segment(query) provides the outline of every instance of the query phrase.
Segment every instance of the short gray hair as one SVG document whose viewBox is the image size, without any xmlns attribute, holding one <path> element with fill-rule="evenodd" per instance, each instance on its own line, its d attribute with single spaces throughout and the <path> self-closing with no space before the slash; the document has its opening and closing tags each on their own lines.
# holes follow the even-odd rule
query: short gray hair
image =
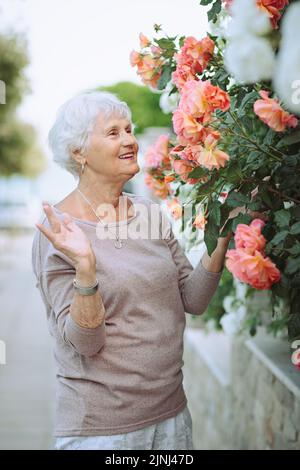
<svg viewBox="0 0 300 470">
<path fill-rule="evenodd" d="M 120 101 L 117 96 L 111 93 L 103 91 L 93 91 L 82 93 L 68 100 L 58 109 L 55 122 L 48 134 L 48 142 L 53 154 L 53 160 L 61 167 L 69 171 L 78 180 L 81 166 L 70 154 L 76 150 L 85 151 L 88 147 L 89 143 L 89 139 L 95 125 L 98 114 L 102 112 L 106 118 L 115 115 L 125 118 L 132 122 L 132 117 L 130 109 L 125 101 Z"/>
</svg>

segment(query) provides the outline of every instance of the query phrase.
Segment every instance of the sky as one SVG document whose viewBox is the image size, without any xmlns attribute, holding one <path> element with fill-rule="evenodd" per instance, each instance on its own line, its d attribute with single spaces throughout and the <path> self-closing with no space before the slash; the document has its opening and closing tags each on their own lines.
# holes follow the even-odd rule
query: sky
<svg viewBox="0 0 300 470">
<path fill-rule="evenodd" d="M 207 30 L 206 8 L 199 5 L 199 0 L 39 0 L 0 0 L 1 30 L 10 29 L 25 33 L 28 42 L 30 65 L 26 70 L 33 91 L 26 98 L 19 109 L 19 115 L 37 128 L 40 144 L 50 160 L 51 158 L 47 144 L 47 134 L 54 121 L 57 108 L 65 101 L 77 93 L 97 86 L 114 84 L 119 81 L 128 80 L 142 84 L 129 62 L 129 55 L 132 49 L 139 49 L 139 33 L 142 32 L 151 39 L 154 34 L 153 24 L 158 23 L 169 36 L 182 35 L 192 35 L 199 39 L 204 36 Z M 66 179 L 74 184 L 72 175 Z"/>
</svg>

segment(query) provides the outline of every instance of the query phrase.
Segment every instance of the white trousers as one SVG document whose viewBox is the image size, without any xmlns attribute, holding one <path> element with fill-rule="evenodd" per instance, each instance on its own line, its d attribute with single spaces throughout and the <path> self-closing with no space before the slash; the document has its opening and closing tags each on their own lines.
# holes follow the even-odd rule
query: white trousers
<svg viewBox="0 0 300 470">
<path fill-rule="evenodd" d="M 80 436 L 60 437 L 56 438 L 54 448 L 57 450 L 158 450 L 193 450 L 192 429 L 192 420 L 190 412 L 187 405 L 184 409 L 174 417 L 169 418 L 159 423 L 151 425 L 139 430 L 122 434 L 107 436 Z"/>
</svg>

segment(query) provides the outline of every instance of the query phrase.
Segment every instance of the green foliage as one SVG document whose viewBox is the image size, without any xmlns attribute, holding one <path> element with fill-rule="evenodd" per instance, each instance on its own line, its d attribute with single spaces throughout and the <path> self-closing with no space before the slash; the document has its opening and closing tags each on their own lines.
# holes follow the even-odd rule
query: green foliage
<svg viewBox="0 0 300 470">
<path fill-rule="evenodd" d="M 28 58 L 26 41 L 22 36 L 14 35 L 5 36 L 0 34 L 0 78 L 5 84 L 5 99 L 6 103 L 0 105 L 0 172 L 2 176 L 9 176 L 14 174 L 18 174 L 30 177 L 35 177 L 46 167 L 46 160 L 37 143 L 37 139 L 34 127 L 19 120 L 16 115 L 16 111 L 25 94 L 30 92 L 29 84 L 24 71 L 29 62 Z"/>
<path fill-rule="evenodd" d="M 117 95 L 120 99 L 125 101 L 129 106 L 132 112 L 133 121 L 136 125 L 135 133 L 138 134 L 142 133 L 147 127 L 170 127 L 170 115 L 164 114 L 159 106 L 160 95 L 152 93 L 146 86 L 137 85 L 131 82 L 120 82 L 111 86 L 100 87 L 97 89 L 108 91 Z"/>
<path fill-rule="evenodd" d="M 230 157 L 223 167 L 209 170 L 200 164 L 189 173 L 188 178 L 200 178 L 188 192 L 185 183 L 177 174 L 176 179 L 177 186 L 175 193 L 170 197 L 178 197 L 183 202 L 188 199 L 195 206 L 201 206 L 206 218 L 204 237 L 208 255 L 211 256 L 217 245 L 219 238 L 235 232 L 239 224 L 249 225 L 254 217 L 244 211 L 237 212 L 237 208 L 264 213 L 267 219 L 262 229 L 266 244 L 262 252 L 263 257 L 268 257 L 280 272 L 280 280 L 272 285 L 269 290 L 272 310 L 272 319 L 269 330 L 275 332 L 287 327 L 290 340 L 300 336 L 300 155 L 299 151 L 300 135 L 300 125 L 293 129 L 288 128 L 281 132 L 277 132 L 263 122 L 254 111 L 254 103 L 262 98 L 259 93 L 262 89 L 269 92 L 269 98 L 273 97 L 272 81 L 267 81 L 251 84 L 232 83 L 231 77 L 225 67 L 223 57 L 226 40 L 208 34 L 215 42 L 215 50 L 204 71 L 197 74 L 196 79 L 204 81 L 209 80 L 214 85 L 227 92 L 230 99 L 230 109 L 225 111 L 218 109 L 212 113 L 212 121 L 208 124 L 222 136 L 216 146 Z M 167 60 L 158 88 L 163 89 L 176 65 L 174 54 L 183 45 L 184 37 L 167 38 L 155 40 L 164 50 L 162 57 Z M 222 5 L 221 0 L 201 0 L 199 5 L 208 6 L 208 19 L 214 23 L 218 20 Z M 261 321 L 260 311 L 249 314 L 247 321 L 249 332 L 254 335 Z M 227 192 L 227 197 L 221 204 L 220 197 L 222 192 Z M 236 248 L 232 237 L 228 248 Z M 192 240 L 196 229 L 191 226 Z M 199 140 L 199 145 L 203 145 L 203 139 Z M 171 142 L 172 147 L 179 142 Z M 222 315 L 220 307 L 216 309 Z M 235 216 L 229 217 L 233 211 Z"/>
<path fill-rule="evenodd" d="M 1 124 L 0 129 L 0 175 L 8 177 L 15 174 L 22 175 L 31 178 L 33 178 L 41 173 L 46 168 L 46 160 L 41 152 L 40 147 L 37 145 L 35 129 L 29 124 L 22 122 L 15 118 L 11 117 L 5 122 Z"/>
<path fill-rule="evenodd" d="M 0 105 L 0 119 L 2 123 L 8 116 L 10 114 L 14 114 L 15 110 L 22 100 L 24 95 L 30 91 L 28 80 L 24 74 L 24 70 L 27 66 L 29 64 L 27 52 L 27 45 L 25 39 L 21 36 L 6 36 L 0 35 L 0 79 L 5 83 L 6 91 L 6 104 Z"/>
<path fill-rule="evenodd" d="M 224 298 L 232 292 L 233 286 L 233 279 L 231 273 L 224 267 L 222 275 L 218 288 L 215 293 L 203 315 L 203 319 L 206 323 L 211 320 L 214 322 L 216 330 L 222 329 L 220 321 L 225 312 L 223 305 Z"/>
<path fill-rule="evenodd" d="M 219 13 L 220 13 L 222 6 L 222 1 L 220 0 L 200 0 L 200 5 L 205 6 L 212 4 L 212 5 L 209 11 L 207 12 L 208 20 L 213 22 L 214 24 L 216 21 Z"/>
</svg>

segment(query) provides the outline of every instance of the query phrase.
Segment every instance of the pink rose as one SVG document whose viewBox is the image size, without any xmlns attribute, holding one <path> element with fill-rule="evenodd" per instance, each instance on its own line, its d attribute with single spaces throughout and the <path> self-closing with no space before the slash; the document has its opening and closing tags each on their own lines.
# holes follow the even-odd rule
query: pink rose
<svg viewBox="0 0 300 470">
<path fill-rule="evenodd" d="M 258 219 L 253 219 L 249 225 L 243 224 L 242 223 L 238 224 L 236 230 L 234 238 L 236 249 L 241 248 L 249 254 L 253 254 L 255 251 L 259 251 L 263 252 L 266 244 L 266 238 L 261 234 L 261 230 L 265 224 L 264 220 Z"/>
<path fill-rule="evenodd" d="M 169 142 L 169 135 L 160 135 L 154 144 L 148 148 L 145 154 L 145 162 L 146 166 L 151 167 L 158 167 L 163 165 L 167 167 L 171 166 L 170 165 L 169 160 L 169 148 L 168 150 Z"/>
<path fill-rule="evenodd" d="M 277 99 L 273 99 L 268 97 L 268 92 L 262 89 L 259 93 L 262 98 L 257 100 L 254 104 L 254 111 L 260 119 L 272 129 L 277 132 L 283 132 L 288 127 L 296 127 L 298 123 L 298 119 L 294 115 L 290 114 L 281 107 Z"/>
<path fill-rule="evenodd" d="M 278 22 L 281 16 L 281 14 L 279 10 L 282 10 L 289 2 L 289 0 L 256 0 L 256 2 L 257 6 L 267 14 L 270 19 L 273 28 L 276 29 L 278 28 Z"/>
<path fill-rule="evenodd" d="M 205 129 L 202 123 L 198 121 L 192 116 L 187 114 L 180 109 L 178 109 L 173 112 L 172 122 L 173 121 L 174 130 L 177 135 L 179 143 L 186 145 L 190 143 L 195 144 L 202 140 L 205 134 Z"/>
<path fill-rule="evenodd" d="M 196 150 L 194 154 L 194 157 L 198 163 L 200 165 L 210 170 L 214 168 L 218 169 L 225 166 L 226 162 L 229 161 L 229 155 L 216 147 L 217 141 L 213 135 L 208 135 L 204 141 L 204 145 L 198 145 Z"/>
<path fill-rule="evenodd" d="M 269 257 L 264 257 L 260 251 L 256 250 L 252 255 L 247 253 L 244 249 L 231 249 L 226 252 L 227 258 L 225 264 L 227 268 L 235 277 L 244 282 L 259 290 L 268 289 L 275 283 L 279 281 L 281 276 L 278 269 Z"/>
<path fill-rule="evenodd" d="M 184 160 L 180 160 L 176 159 L 178 160 L 171 160 L 171 163 L 174 170 L 180 177 L 182 181 L 186 182 L 190 184 L 194 184 L 198 182 L 199 182 L 199 178 L 189 178 L 188 176 L 195 167 L 196 166 Z"/>
<path fill-rule="evenodd" d="M 199 211 L 195 218 L 195 219 L 192 225 L 201 230 L 204 230 L 207 222 L 207 220 L 204 213 L 201 211 Z"/>
<path fill-rule="evenodd" d="M 218 87 L 211 84 L 209 80 L 204 81 L 190 80 L 183 85 L 181 92 L 181 98 L 179 104 L 179 108 L 183 110 L 187 114 L 189 114 L 196 118 L 201 118 L 201 122 L 205 124 L 211 121 L 211 113 L 216 109 L 220 109 L 224 112 L 230 108 L 230 99 L 228 93 L 222 90 Z"/>
<path fill-rule="evenodd" d="M 176 220 L 182 217 L 182 207 L 177 197 L 167 202 L 167 205 L 171 212 L 174 219 Z"/>
<path fill-rule="evenodd" d="M 201 73 L 205 70 L 207 66 L 209 61 L 213 54 L 215 45 L 212 39 L 208 37 L 208 36 L 199 41 L 195 38 L 191 36 L 185 38 L 184 43 L 179 53 L 175 54 L 174 57 L 176 61 L 179 66 L 187 65 L 196 73 Z"/>
<path fill-rule="evenodd" d="M 151 42 L 143 33 L 141 33 L 139 34 L 140 46 L 141 48 L 145 48 L 149 46 L 150 46 Z"/>
<path fill-rule="evenodd" d="M 156 196 L 162 199 L 166 199 L 171 193 L 171 191 L 168 183 L 167 183 L 163 180 L 155 178 L 151 175 L 150 174 L 146 174 L 145 179 L 145 183 L 153 192 Z"/>
</svg>

